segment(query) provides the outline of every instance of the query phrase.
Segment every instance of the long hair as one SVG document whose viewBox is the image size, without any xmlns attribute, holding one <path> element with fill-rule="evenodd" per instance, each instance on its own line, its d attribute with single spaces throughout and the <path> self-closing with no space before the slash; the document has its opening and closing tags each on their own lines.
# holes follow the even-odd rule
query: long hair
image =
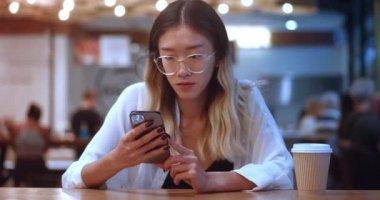
<svg viewBox="0 0 380 200">
<path fill-rule="evenodd" d="M 206 131 L 198 141 L 197 146 L 197 150 L 201 160 L 205 158 L 206 152 L 210 153 L 212 159 L 227 159 L 232 161 L 239 156 L 245 155 L 245 151 L 250 114 L 249 112 L 250 86 L 241 87 L 235 79 L 231 67 L 228 36 L 223 22 L 213 8 L 206 3 L 200 0 L 179 0 L 172 3 L 158 15 L 151 29 L 149 41 L 149 59 L 145 77 L 151 100 L 150 105 L 150 109 L 160 111 L 163 117 L 167 132 L 172 134 L 178 132 L 177 128 L 175 92 L 171 87 L 166 77 L 158 71 L 154 64 L 153 59 L 159 56 L 158 45 L 159 38 L 170 28 L 176 27 L 180 25 L 185 25 L 200 33 L 210 40 L 216 52 L 215 57 L 215 65 L 217 65 L 210 81 L 208 88 L 208 93 L 205 113 L 207 114 Z M 181 141 L 181 137 L 173 135 L 177 141 Z"/>
</svg>

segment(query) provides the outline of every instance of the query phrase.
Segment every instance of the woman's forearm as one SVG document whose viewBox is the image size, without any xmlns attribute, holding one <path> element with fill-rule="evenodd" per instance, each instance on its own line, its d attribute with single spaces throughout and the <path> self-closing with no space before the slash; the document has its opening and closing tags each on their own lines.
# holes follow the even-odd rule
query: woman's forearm
<svg viewBox="0 0 380 200">
<path fill-rule="evenodd" d="M 111 151 L 111 152 L 102 158 L 92 163 L 90 163 L 84 166 L 81 172 L 82 179 L 84 184 L 88 187 L 93 188 L 101 186 L 103 184 L 110 178 L 121 170 L 123 169 L 123 167 L 118 165 L 114 158 L 114 151 Z"/>
<path fill-rule="evenodd" d="M 208 172 L 207 174 L 208 178 L 208 182 L 209 192 L 214 192 L 233 191 L 250 190 L 257 186 L 254 183 L 249 181 L 245 178 L 237 173 L 232 171 L 228 172 Z"/>
</svg>

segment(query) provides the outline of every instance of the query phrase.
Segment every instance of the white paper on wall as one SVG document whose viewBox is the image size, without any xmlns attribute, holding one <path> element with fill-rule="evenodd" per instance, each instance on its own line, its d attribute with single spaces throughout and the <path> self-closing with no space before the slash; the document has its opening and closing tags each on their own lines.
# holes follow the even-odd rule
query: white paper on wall
<svg viewBox="0 0 380 200">
<path fill-rule="evenodd" d="M 100 65 L 104 66 L 105 67 L 127 67 L 131 65 L 131 56 L 129 47 L 130 45 L 130 39 L 128 36 L 120 35 L 102 35 L 100 38 Z"/>
<path fill-rule="evenodd" d="M 45 34 L 27 34 L 23 35 L 0 35 L 0 94 L 2 94 L 0 101 L 0 118 L 4 116 L 10 117 L 19 122 L 25 120 L 25 114 L 28 107 L 31 102 L 37 103 L 42 109 L 42 122 L 45 126 L 49 124 L 50 114 L 50 92 L 49 94 L 51 83 L 49 77 L 49 35 Z"/>
</svg>

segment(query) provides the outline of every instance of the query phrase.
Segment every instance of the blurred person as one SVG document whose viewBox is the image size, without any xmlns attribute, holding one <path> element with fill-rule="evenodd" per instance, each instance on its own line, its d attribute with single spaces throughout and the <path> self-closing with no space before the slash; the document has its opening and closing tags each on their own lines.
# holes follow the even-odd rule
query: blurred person
<svg viewBox="0 0 380 200">
<path fill-rule="evenodd" d="M 38 184 L 42 183 L 38 180 L 42 177 L 34 178 L 29 177 L 34 176 L 38 173 L 42 173 L 46 170 L 44 158 L 44 155 L 48 147 L 50 139 L 50 129 L 42 125 L 40 121 L 42 114 L 42 110 L 39 105 L 35 103 L 31 103 L 28 108 L 26 114 L 26 120 L 14 129 L 14 139 L 13 144 L 15 151 L 16 155 L 15 178 L 15 186 L 19 186 L 23 180 L 31 181 L 31 184 Z"/>
<path fill-rule="evenodd" d="M 380 93 L 376 93 L 373 99 L 374 110 L 377 115 L 380 116 Z"/>
<path fill-rule="evenodd" d="M 346 179 L 350 173 L 346 163 L 342 161 L 342 152 L 340 148 L 349 146 L 349 142 L 341 139 L 343 134 L 343 127 L 347 122 L 347 120 L 352 113 L 354 108 L 354 103 L 351 95 L 347 92 L 344 93 L 339 96 L 339 108 L 340 116 L 337 129 L 335 134 L 329 136 L 328 142 L 333 150 L 332 155 L 331 153 L 328 186 L 328 188 L 333 189 L 343 189 L 347 183 Z"/>
<path fill-rule="evenodd" d="M 340 110 L 341 116 L 338 124 L 337 135 L 338 138 L 345 138 L 343 131 L 344 127 L 344 125 L 348 122 L 346 122 L 348 118 L 352 113 L 354 110 L 354 101 L 350 94 L 347 92 L 345 93 L 343 93 L 340 97 Z"/>
<path fill-rule="evenodd" d="M 2 117 L 4 118 L 0 120 L 0 143 L 1 147 L 0 158 L 0 165 L 1 163 L 0 170 L 0 185 L 4 184 L 8 179 L 10 177 L 10 173 L 6 173 L 4 170 L 4 164 L 8 150 L 8 146 L 13 143 L 14 137 L 15 134 L 18 129 L 18 125 L 12 117 L 5 116 L 7 117 Z"/>
<path fill-rule="evenodd" d="M 317 117 L 317 132 L 320 133 L 324 133 L 335 134 L 337 131 L 341 114 L 339 108 L 340 110 L 340 101 L 339 96 L 336 92 L 332 91 L 328 91 L 328 92 L 323 93 L 320 98 L 320 110 Z"/>
<path fill-rule="evenodd" d="M 22 136 L 26 132 L 34 132 L 38 134 L 44 141 L 45 142 L 47 146 L 50 140 L 50 129 L 47 127 L 41 124 L 40 120 L 42 116 L 42 111 L 41 107 L 37 104 L 35 103 L 31 103 L 28 108 L 26 114 L 26 120 L 18 125 L 17 124 L 11 125 L 14 128 L 11 128 L 11 134 L 15 141 Z"/>
<path fill-rule="evenodd" d="M 7 128 L 3 119 L 0 119 L 0 185 L 2 185 L 5 180 L 6 179 L 4 174 L 3 173 L 4 167 L 4 163 L 7 151 L 8 144 L 10 140 L 9 132 Z"/>
<path fill-rule="evenodd" d="M 303 111 L 302 115 L 301 115 L 298 129 L 301 135 L 312 135 L 316 133 L 317 129 L 317 117 L 319 113 L 320 109 L 320 104 L 318 100 L 318 98 L 313 97 L 309 97 L 306 101 L 304 110 Z"/>
<path fill-rule="evenodd" d="M 373 80 L 366 78 L 359 78 L 354 81 L 351 87 L 349 92 L 351 97 L 353 101 L 353 111 L 348 117 L 346 122 L 343 126 L 342 138 L 351 140 L 352 145 L 357 145 L 370 151 L 377 151 L 377 142 L 380 141 L 380 120 L 379 116 L 375 112 L 373 104 L 373 100 L 375 93 L 375 84 Z"/>
<path fill-rule="evenodd" d="M 124 90 L 110 110 L 101 128 L 91 141 L 80 158 L 69 167 L 62 177 L 62 188 L 104 188 L 122 190 L 133 188 L 192 188 L 197 192 L 206 192 L 254 190 L 293 189 L 293 164 L 291 156 L 285 146 L 276 124 L 257 86 L 249 81 L 239 81 L 234 78 L 229 53 L 229 42 L 224 24 L 213 8 L 202 0 L 178 0 L 170 4 L 158 15 L 151 29 L 149 41 L 149 60 L 145 76 L 145 82 L 131 85 Z M 135 110 L 150 110 L 159 111 L 162 115 L 167 134 L 162 128 L 156 128 L 137 140 L 139 134 L 150 128 L 152 122 L 144 122 L 132 129 L 129 119 L 130 112 Z M 172 155 L 163 163 L 149 164 L 144 162 L 171 148 Z"/>
<path fill-rule="evenodd" d="M 10 134 L 9 132 L 7 123 L 8 119 L 3 118 L 5 119 L 0 119 L 0 143 L 3 144 L 7 144 L 11 139 Z"/>
<path fill-rule="evenodd" d="M 10 136 L 9 138 L 9 132 L 6 126 L 5 121 L 6 120 L 0 119 L 0 141 L 5 141 L 9 140 Z"/>
<path fill-rule="evenodd" d="M 95 91 L 91 89 L 87 89 L 83 92 L 81 104 L 79 108 L 72 114 L 71 119 L 71 127 L 77 139 L 88 141 L 94 136 L 99 129 L 102 123 L 103 119 L 96 109 L 97 100 L 97 96 Z M 85 148 L 79 145 L 76 149 L 77 158 L 79 158 Z"/>
<path fill-rule="evenodd" d="M 380 139 L 380 117 L 375 113 L 373 105 L 373 99 L 375 92 L 375 86 L 374 81 L 368 78 L 357 78 L 351 86 L 349 93 L 353 101 L 353 110 L 346 120 L 345 124 L 343 124 L 341 139 L 348 141 L 347 145 L 341 146 L 343 161 L 346 168 L 346 174 L 349 178 L 348 183 L 350 189 L 380 189 L 380 152 L 378 146 Z"/>
</svg>

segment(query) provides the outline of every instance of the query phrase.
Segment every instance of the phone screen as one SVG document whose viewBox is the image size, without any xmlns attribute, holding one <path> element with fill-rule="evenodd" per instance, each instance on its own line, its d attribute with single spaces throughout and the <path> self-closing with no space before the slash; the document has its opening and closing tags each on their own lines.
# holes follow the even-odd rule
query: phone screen
<svg viewBox="0 0 380 200">
<path fill-rule="evenodd" d="M 137 140 L 154 129 L 158 128 L 156 127 L 161 127 L 165 129 L 162 118 L 160 112 L 154 111 L 132 111 L 130 114 L 130 122 L 133 128 L 134 127 L 135 127 L 142 123 L 146 122 L 150 122 L 153 123 L 150 127 L 150 128 L 143 132 L 135 138 Z M 163 153 L 145 162 L 149 163 L 161 163 L 165 161 L 170 155 L 170 150 L 165 150 L 167 151 L 163 151 Z M 156 149 L 161 148 L 161 146 L 158 146 L 148 151 L 152 151 Z M 161 135 L 156 136 L 160 138 Z M 155 137 L 153 140 L 156 139 Z"/>
</svg>

